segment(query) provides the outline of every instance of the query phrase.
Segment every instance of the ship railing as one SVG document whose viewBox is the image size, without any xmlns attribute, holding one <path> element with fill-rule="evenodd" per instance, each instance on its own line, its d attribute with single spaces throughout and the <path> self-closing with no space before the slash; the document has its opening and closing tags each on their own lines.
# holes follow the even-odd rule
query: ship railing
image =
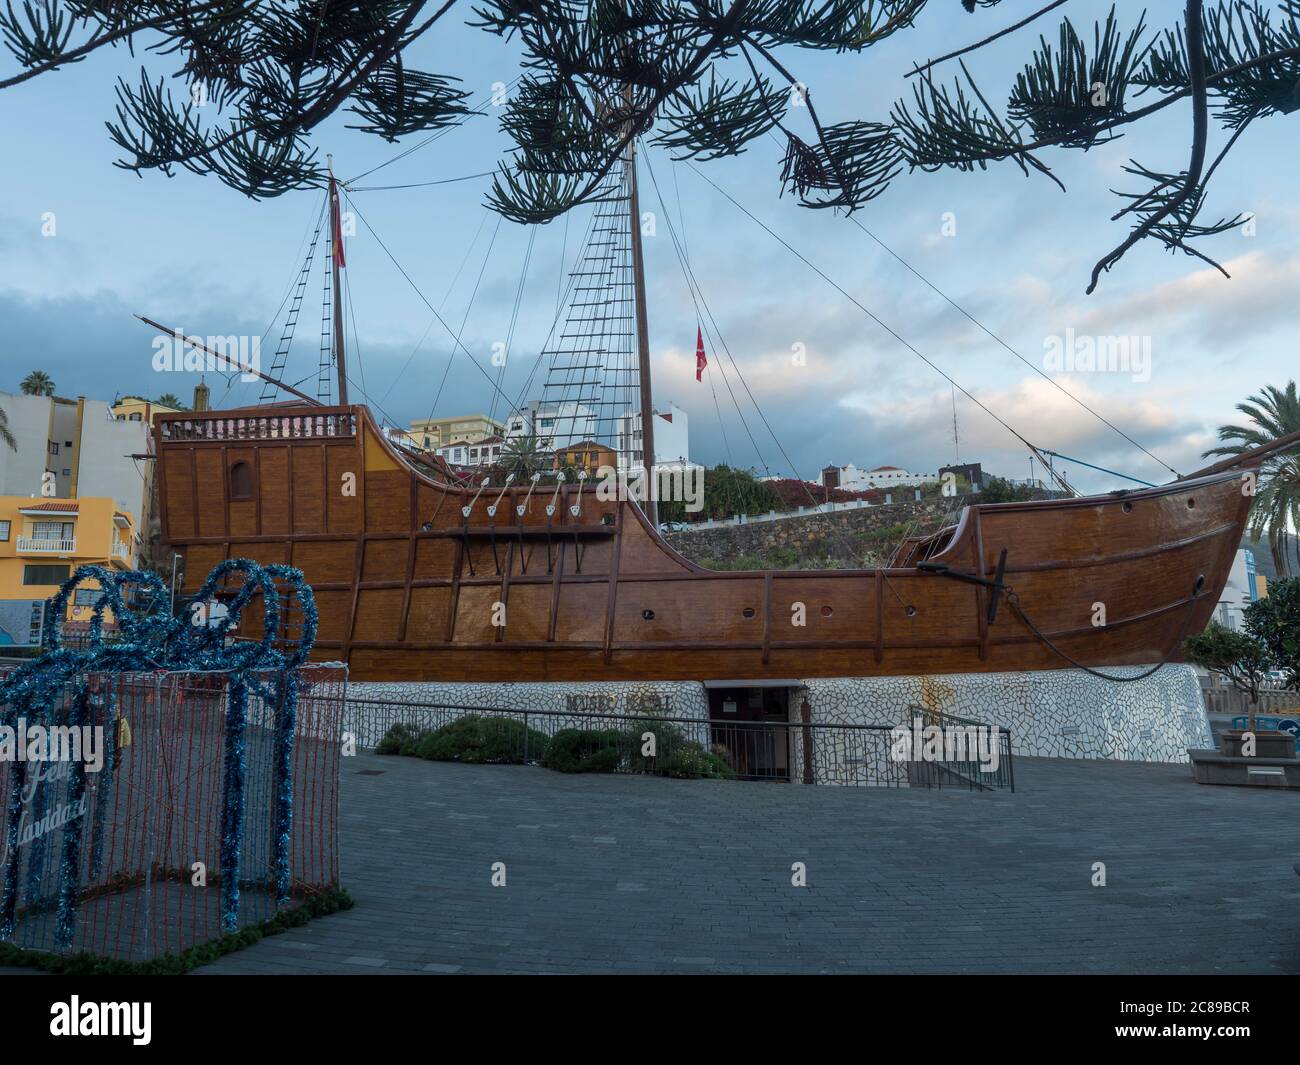
<svg viewBox="0 0 1300 1065">
<path fill-rule="evenodd" d="M 158 423 L 163 442 L 186 441 L 202 441 L 225 442 L 251 440 L 305 440 L 354 437 L 356 433 L 356 415 L 350 411 L 326 411 L 306 414 L 229 415 L 161 419 Z"/>
<path fill-rule="evenodd" d="M 956 787 L 973 791 L 1014 790 L 1010 734 L 995 727 L 997 758 L 926 763 L 902 748 L 902 735 L 911 733 L 910 719 L 894 725 L 792 721 L 771 719 L 749 721 L 586 710 L 544 710 L 371 699 L 347 698 L 343 731 L 359 747 L 395 754 L 412 754 L 438 760 L 456 760 L 464 749 L 473 749 L 466 761 L 541 765 L 559 769 L 684 776 L 705 776 L 827 785 L 938 789 Z M 967 719 L 949 718 L 951 725 L 962 725 Z"/>
</svg>

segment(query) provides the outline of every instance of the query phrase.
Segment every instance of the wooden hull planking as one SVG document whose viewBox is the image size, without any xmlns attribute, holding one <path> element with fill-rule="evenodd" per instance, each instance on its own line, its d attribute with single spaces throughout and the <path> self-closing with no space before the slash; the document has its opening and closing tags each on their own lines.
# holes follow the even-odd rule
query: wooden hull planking
<svg viewBox="0 0 1300 1065">
<path fill-rule="evenodd" d="M 905 564 L 876 570 L 711 572 L 686 560 L 663 541 L 632 502 L 598 499 L 593 484 L 565 487 L 467 489 L 443 484 L 416 471 L 380 433 L 365 407 L 301 407 L 165 416 L 155 426 L 163 539 L 185 558 L 184 591 L 193 593 L 214 564 L 231 557 L 300 567 L 315 591 L 321 620 L 315 659 L 347 661 L 353 679 L 467 682 L 531 681 L 765 679 L 1035 670 L 1068 667 L 1070 662 L 1031 631 L 1006 601 L 988 623 L 989 588 Z M 1030 621 L 1067 656 L 1090 667 L 1174 661 L 1182 634 L 1201 630 L 1213 615 L 1251 504 L 1236 470 L 1150 489 L 1070 500 L 971 506 L 929 561 L 989 581 L 1005 548 L 1005 579 Z M 244 622 L 244 635 L 258 633 L 256 614 Z"/>
</svg>

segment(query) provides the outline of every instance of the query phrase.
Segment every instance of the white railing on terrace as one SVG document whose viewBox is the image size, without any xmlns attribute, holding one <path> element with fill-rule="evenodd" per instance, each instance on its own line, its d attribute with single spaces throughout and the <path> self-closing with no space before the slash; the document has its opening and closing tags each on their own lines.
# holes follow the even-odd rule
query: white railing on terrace
<svg viewBox="0 0 1300 1065">
<path fill-rule="evenodd" d="M 71 554 L 75 552 L 76 546 L 76 538 L 62 539 L 54 539 L 38 538 L 19 536 L 17 542 L 17 552 L 23 554 L 41 553 L 58 554 Z"/>
<path fill-rule="evenodd" d="M 764 514 L 736 515 L 729 519 L 711 519 L 701 522 L 689 522 L 684 524 L 683 531 L 694 531 L 795 518 L 814 514 L 863 509 L 890 505 L 895 502 L 910 502 L 915 500 L 911 494 L 905 496 L 901 493 L 887 493 L 882 503 L 870 503 L 865 500 L 855 500 L 838 503 L 831 503 L 802 506 L 790 511 L 770 511 Z"/>
<path fill-rule="evenodd" d="M 163 420 L 159 422 L 162 439 L 166 441 L 189 440 L 231 441 L 255 439 L 309 439 L 327 437 L 350 437 L 356 434 L 356 416 L 349 412 L 301 415 L 276 414 Z"/>
<path fill-rule="evenodd" d="M 130 559 L 130 548 L 128 544 L 119 539 L 114 538 L 111 548 L 112 555 L 119 558 L 129 563 Z"/>
</svg>

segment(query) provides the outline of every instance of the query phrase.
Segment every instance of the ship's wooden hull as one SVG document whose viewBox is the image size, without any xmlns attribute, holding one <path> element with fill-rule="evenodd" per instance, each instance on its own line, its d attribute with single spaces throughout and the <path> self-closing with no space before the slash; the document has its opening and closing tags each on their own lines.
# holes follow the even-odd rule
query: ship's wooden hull
<svg viewBox="0 0 1300 1065">
<path fill-rule="evenodd" d="M 1005 583 L 1015 591 L 1023 616 L 1005 604 L 988 624 L 989 588 L 916 567 L 912 548 L 894 568 L 850 571 L 711 572 L 683 559 L 656 534 L 633 502 L 597 499 L 594 487 L 521 487 L 469 490 L 440 483 L 415 471 L 378 431 L 365 409 L 300 407 L 168 416 L 155 425 L 163 538 L 185 557 L 185 591 L 193 592 L 214 564 L 235 556 L 299 566 L 316 592 L 321 625 L 314 658 L 345 660 L 358 680 L 505 681 L 643 679 L 764 679 L 1032 670 L 1067 667 L 1069 658 L 1090 666 L 1155 663 L 1173 656 L 1183 635 L 1203 628 L 1216 608 L 1251 502 L 1236 470 L 1129 493 L 1066 500 L 970 506 L 927 561 L 990 581 L 1006 547 Z M 1029 629 L 1026 617 L 1057 649 Z"/>
</svg>

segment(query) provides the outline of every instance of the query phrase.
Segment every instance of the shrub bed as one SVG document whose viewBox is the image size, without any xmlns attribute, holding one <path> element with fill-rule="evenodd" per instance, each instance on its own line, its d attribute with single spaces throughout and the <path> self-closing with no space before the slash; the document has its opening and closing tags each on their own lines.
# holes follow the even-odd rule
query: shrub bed
<svg viewBox="0 0 1300 1065">
<path fill-rule="evenodd" d="M 551 738 L 541 762 L 544 767 L 566 773 L 603 772 L 615 772 L 623 761 L 623 749 L 627 743 L 628 737 L 626 733 L 615 730 L 561 729 Z"/>
<path fill-rule="evenodd" d="M 376 753 L 383 755 L 390 755 L 394 754 L 412 756 L 416 754 L 416 748 L 424 733 L 420 730 L 402 723 L 396 723 L 388 729 L 376 746 Z"/>
<path fill-rule="evenodd" d="M 399 723 L 391 727 L 376 747 L 377 753 L 411 755 L 429 760 L 456 761 L 472 764 L 523 764 L 527 760 L 535 760 L 544 752 L 549 738 L 540 731 L 528 728 L 519 719 L 470 714 L 431 731 L 424 731 Z"/>
<path fill-rule="evenodd" d="M 550 737 L 514 718 L 469 714 L 432 731 L 400 723 L 392 725 L 376 746 L 376 752 L 474 764 L 519 764 L 535 760 L 546 768 L 565 773 L 599 773 L 626 772 L 659 774 L 680 779 L 734 779 L 736 774 L 724 758 L 690 739 L 678 725 L 652 718 L 629 722 L 624 728 L 596 729 L 565 728 Z M 655 735 L 655 755 L 643 755 L 643 736 L 648 732 Z"/>
</svg>

